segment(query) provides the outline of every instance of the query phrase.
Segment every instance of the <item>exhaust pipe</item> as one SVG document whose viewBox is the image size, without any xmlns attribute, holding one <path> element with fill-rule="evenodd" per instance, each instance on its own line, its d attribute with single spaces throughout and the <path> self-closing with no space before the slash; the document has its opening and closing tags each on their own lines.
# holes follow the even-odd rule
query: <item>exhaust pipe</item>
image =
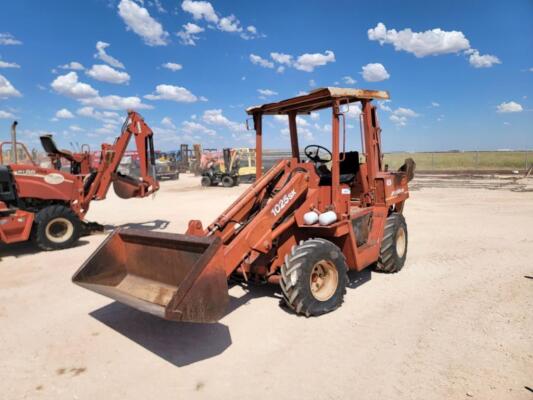
<svg viewBox="0 0 533 400">
<path fill-rule="evenodd" d="M 14 164 L 18 163 L 17 147 L 16 136 L 16 127 L 19 123 L 16 121 L 14 121 L 11 126 L 11 132 L 12 152 L 12 159 Z"/>
</svg>

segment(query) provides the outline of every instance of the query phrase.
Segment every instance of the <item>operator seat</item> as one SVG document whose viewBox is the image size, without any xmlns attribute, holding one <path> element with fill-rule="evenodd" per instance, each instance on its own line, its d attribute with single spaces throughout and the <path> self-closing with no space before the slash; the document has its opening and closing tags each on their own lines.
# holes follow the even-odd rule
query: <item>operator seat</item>
<svg viewBox="0 0 533 400">
<path fill-rule="evenodd" d="M 67 150 L 59 150 L 56 145 L 53 139 L 52 135 L 49 134 L 40 136 L 40 140 L 44 150 L 50 156 L 59 156 L 64 158 L 72 162 L 74 158 L 71 152 Z"/>
<path fill-rule="evenodd" d="M 359 171 L 359 153 L 356 151 L 349 151 L 351 152 L 340 153 L 340 158 L 342 158 L 344 153 L 344 160 L 341 161 L 339 165 L 340 177 L 340 184 L 349 184 L 353 183 L 356 175 Z M 331 171 L 324 172 L 317 169 L 317 171 L 320 177 L 319 185 L 324 186 L 328 186 L 332 184 L 332 178 Z"/>
</svg>

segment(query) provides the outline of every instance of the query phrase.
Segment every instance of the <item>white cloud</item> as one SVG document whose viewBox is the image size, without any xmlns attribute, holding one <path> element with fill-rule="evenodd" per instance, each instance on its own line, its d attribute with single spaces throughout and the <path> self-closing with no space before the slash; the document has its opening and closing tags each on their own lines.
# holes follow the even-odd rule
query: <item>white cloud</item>
<svg viewBox="0 0 533 400">
<path fill-rule="evenodd" d="M 151 17 L 147 9 L 140 6 L 132 0 L 121 0 L 118 6 L 118 11 L 120 16 L 127 25 L 127 29 L 131 30 L 142 38 L 145 44 L 152 46 L 164 46 L 168 44 L 168 38 L 169 34 L 163 28 L 161 24 Z"/>
<path fill-rule="evenodd" d="M 500 113 L 508 113 L 521 112 L 523 111 L 523 107 L 519 103 L 512 101 L 508 101 L 510 102 L 503 102 L 497 106 L 497 112 Z"/>
<path fill-rule="evenodd" d="M 129 74 L 125 72 L 116 70 L 108 65 L 102 64 L 96 64 L 98 65 L 93 65 L 91 69 L 86 72 L 86 74 L 94 79 L 105 82 L 116 84 L 126 84 L 129 82 L 130 78 Z"/>
<path fill-rule="evenodd" d="M 68 70 L 84 70 L 85 68 L 82 64 L 76 61 L 72 61 L 72 62 L 62 65 L 58 66 L 58 68 Z"/>
<path fill-rule="evenodd" d="M 0 74 L 0 100 L 1 98 L 14 97 L 19 97 L 22 95 L 21 94 L 4 76 Z"/>
<path fill-rule="evenodd" d="M 58 93 L 60 94 L 78 99 L 84 98 L 88 98 L 98 96 L 98 91 L 93 88 L 88 84 L 84 83 L 78 81 L 78 76 L 76 72 L 70 72 L 66 74 L 59 76 L 51 83 L 51 87 Z"/>
<path fill-rule="evenodd" d="M 79 132 L 84 131 L 84 129 L 76 125 L 71 125 L 70 124 L 69 129 L 74 132 Z"/>
<path fill-rule="evenodd" d="M 117 131 L 117 126 L 113 124 L 105 123 L 103 126 L 95 130 L 99 134 L 105 135 L 103 134 L 111 135 L 115 134 Z"/>
<path fill-rule="evenodd" d="M 0 45 L 20 45 L 23 43 L 19 40 L 15 39 L 15 38 L 12 34 L 5 32 L 7 33 L 0 33 Z"/>
<path fill-rule="evenodd" d="M 268 89 L 259 89 L 257 90 L 263 98 L 264 97 L 265 97 L 277 95 L 278 93 L 272 90 Z"/>
<path fill-rule="evenodd" d="M 203 19 L 208 22 L 217 23 L 219 19 L 213 7 L 210 2 L 204 1 L 200 1 L 184 0 L 181 6 L 183 10 L 191 14 L 195 20 L 199 20 Z"/>
<path fill-rule="evenodd" d="M 366 81 L 372 82 L 376 82 L 385 80 L 389 78 L 390 74 L 386 70 L 384 66 L 380 63 L 370 63 L 362 67 L 361 73 L 363 77 Z"/>
<path fill-rule="evenodd" d="M 435 107 L 440 107 L 440 103 L 433 101 L 431 103 L 431 107 L 437 108 Z"/>
<path fill-rule="evenodd" d="M 354 85 L 357 81 L 350 76 L 345 76 L 341 79 L 343 80 L 345 84 L 352 85 Z"/>
<path fill-rule="evenodd" d="M 344 106 L 348 108 L 347 112 L 345 111 L 348 118 L 358 119 L 361 114 L 361 104 L 359 103 L 352 103 Z"/>
<path fill-rule="evenodd" d="M 108 54 L 107 53 L 105 49 L 110 46 L 110 44 L 105 42 L 99 41 L 98 41 L 96 45 L 97 53 L 93 56 L 98 59 L 99 59 L 112 66 L 116 68 L 124 69 L 124 64 L 120 62 L 120 61 Z"/>
<path fill-rule="evenodd" d="M 242 32 L 242 28 L 240 25 L 240 21 L 233 15 L 229 15 L 231 16 L 221 18 L 219 21 L 218 26 L 219 30 L 226 32 Z"/>
<path fill-rule="evenodd" d="M 469 64 L 476 68 L 487 68 L 497 64 L 501 64 L 499 58 L 493 55 L 480 55 L 478 50 L 471 47 L 469 41 L 461 31 L 445 31 L 439 28 L 432 29 L 422 32 L 414 32 L 409 28 L 398 31 L 394 29 L 387 29 L 385 25 L 381 22 L 367 31 L 369 40 L 379 41 L 380 45 L 387 44 L 392 44 L 396 51 L 405 51 L 413 54 L 417 57 L 435 56 L 445 54 L 459 53 L 463 52 L 469 56 Z"/>
<path fill-rule="evenodd" d="M 530 69 L 529 67 L 529 72 L 533 72 L 533 67 L 531 67 Z"/>
<path fill-rule="evenodd" d="M 210 24 L 209 27 L 217 29 L 224 32 L 235 33 L 240 33 L 241 39 L 249 40 L 266 36 L 259 33 L 256 27 L 252 25 L 247 26 L 245 30 L 236 16 L 232 14 L 225 17 L 219 17 L 219 16 L 210 2 L 204 1 L 183 0 L 181 7 L 184 11 L 189 13 L 192 15 L 194 20 L 199 21 L 203 20 Z M 182 43 L 188 44 L 189 40 L 182 38 Z M 187 33 L 182 31 L 182 35 L 178 34 L 180 37 Z"/>
<path fill-rule="evenodd" d="M 399 107 L 393 111 L 389 118 L 395 125 L 400 127 L 403 126 L 407 125 L 408 120 L 411 118 L 417 117 L 420 115 L 411 109 L 402 107 Z"/>
<path fill-rule="evenodd" d="M 0 110 L 0 119 L 13 119 L 16 117 L 11 112 L 3 111 L 5 110 Z"/>
<path fill-rule="evenodd" d="M 270 54 L 271 58 L 276 62 L 280 64 L 284 64 L 288 66 L 291 66 L 293 62 L 293 56 L 288 54 L 273 52 L 271 53 Z"/>
<path fill-rule="evenodd" d="M 300 55 L 296 59 L 291 55 L 283 53 L 274 52 L 270 53 L 270 56 L 274 62 L 265 59 L 260 56 L 254 54 L 250 54 L 250 61 L 254 64 L 256 64 L 266 68 L 274 68 L 274 63 L 282 64 L 278 67 L 277 72 L 284 72 L 285 66 L 289 66 L 298 70 L 309 72 L 312 72 L 316 67 L 323 66 L 330 62 L 335 62 L 335 56 L 333 52 L 327 49 L 324 54 L 318 53 L 314 53 L 312 54 L 308 53 Z"/>
<path fill-rule="evenodd" d="M 381 110 L 388 112 L 392 112 L 392 108 L 387 105 L 385 101 L 381 101 L 383 102 L 379 102 L 379 106 Z"/>
<path fill-rule="evenodd" d="M 74 118 L 74 116 L 72 112 L 65 108 L 59 110 L 55 113 L 55 117 L 61 119 L 70 119 Z"/>
<path fill-rule="evenodd" d="M 180 38 L 180 42 L 185 45 L 196 46 L 196 41 L 200 39 L 196 34 L 203 32 L 205 29 L 193 23 L 189 23 L 182 25 L 183 29 L 175 34 Z"/>
<path fill-rule="evenodd" d="M 5 62 L 5 61 L 0 60 L 0 68 L 20 68 L 20 65 L 16 63 Z"/>
<path fill-rule="evenodd" d="M 214 136 L 216 135 L 216 131 L 212 129 L 208 128 L 201 124 L 197 122 L 191 121 L 183 121 L 181 127 L 181 131 L 189 135 L 198 134 L 198 133 L 202 134 L 206 134 L 210 136 Z"/>
<path fill-rule="evenodd" d="M 294 64 L 294 68 L 301 71 L 312 72 L 315 68 L 319 66 L 323 66 L 330 62 L 335 62 L 335 56 L 333 51 L 326 50 L 324 54 L 319 53 L 315 53 L 311 54 L 307 53 L 299 56 Z"/>
<path fill-rule="evenodd" d="M 254 54 L 250 54 L 249 58 L 252 63 L 260 66 L 266 68 L 274 68 L 274 63 L 271 62 L 259 56 Z"/>
<path fill-rule="evenodd" d="M 176 129 L 176 127 L 171 118 L 169 117 L 165 117 L 161 120 L 161 124 L 167 128 L 172 129 Z"/>
<path fill-rule="evenodd" d="M 310 117 L 313 120 L 318 120 L 320 118 L 320 114 L 317 112 L 311 112 Z"/>
<path fill-rule="evenodd" d="M 309 126 L 309 122 L 304 118 L 300 116 L 297 116 L 296 119 L 297 125 L 300 126 L 306 127 Z"/>
<path fill-rule="evenodd" d="M 244 123 L 240 123 L 229 120 L 226 116 L 224 116 L 221 109 L 212 109 L 204 111 L 202 118 L 204 122 L 210 125 L 214 125 L 223 126 L 233 132 L 242 132 L 246 131 Z"/>
<path fill-rule="evenodd" d="M 119 124 L 123 122 L 124 118 L 120 116 L 117 112 L 107 111 L 98 111 L 91 107 L 88 106 L 77 109 L 76 113 L 81 116 L 95 119 L 103 122 L 107 124 Z"/>
<path fill-rule="evenodd" d="M 392 122 L 398 126 L 405 126 L 407 122 L 407 118 L 406 117 L 398 116 L 393 114 L 389 117 Z"/>
<path fill-rule="evenodd" d="M 393 111 L 394 116 L 395 115 L 402 116 L 411 118 L 412 117 L 417 117 L 418 115 L 416 112 L 411 109 L 402 107 L 400 107 Z"/>
<path fill-rule="evenodd" d="M 169 62 L 162 64 L 162 67 L 170 70 L 175 72 L 180 70 L 183 68 L 181 64 L 176 63 L 172 62 Z"/>
<path fill-rule="evenodd" d="M 106 96 L 100 96 L 78 99 L 83 105 L 90 106 L 98 108 L 111 110 L 144 109 L 152 109 L 153 106 L 142 103 L 141 99 L 135 96 L 125 97 L 114 95 L 110 95 Z"/>
<path fill-rule="evenodd" d="M 316 81 L 314 79 L 310 79 L 312 80 L 309 80 L 309 86 L 311 87 L 315 87 L 316 85 Z"/>
<path fill-rule="evenodd" d="M 431 55 L 436 55 L 461 52 L 470 48 L 470 44 L 462 32 L 458 31 L 444 31 L 438 28 L 421 32 L 414 32 L 409 28 L 398 31 L 394 29 L 387 30 L 385 25 L 380 22 L 375 27 L 368 30 L 368 39 L 378 41 L 381 45 L 386 44 L 392 44 L 397 51 L 402 50 L 413 54 L 417 57 L 423 57 Z"/>
<path fill-rule="evenodd" d="M 311 130 L 307 128 L 303 127 L 298 127 L 298 134 L 299 138 L 300 138 L 307 142 L 311 142 L 315 140 L 314 136 Z M 290 131 L 289 128 L 284 128 L 280 131 L 282 135 L 282 136 L 286 137 L 290 135 Z"/>
<path fill-rule="evenodd" d="M 154 5 L 156 8 L 158 12 L 163 13 L 167 13 L 167 11 L 162 5 L 161 0 L 153 0 Z"/>
<path fill-rule="evenodd" d="M 250 40 L 258 38 L 266 37 L 266 35 L 259 33 L 256 27 L 252 25 L 248 26 L 247 26 L 246 30 L 241 33 L 241 38 L 246 40 Z"/>
<path fill-rule="evenodd" d="M 192 103 L 202 99 L 197 97 L 193 94 L 187 89 L 183 87 L 176 86 L 164 84 L 156 85 L 155 93 L 146 95 L 143 97 L 150 100 L 168 100 L 178 102 Z"/>
<path fill-rule="evenodd" d="M 480 55 L 478 50 L 473 49 L 468 53 L 470 53 L 469 58 L 469 63 L 475 68 L 487 68 L 491 67 L 495 64 L 501 64 L 499 58 L 493 55 L 486 54 L 484 55 Z"/>
</svg>

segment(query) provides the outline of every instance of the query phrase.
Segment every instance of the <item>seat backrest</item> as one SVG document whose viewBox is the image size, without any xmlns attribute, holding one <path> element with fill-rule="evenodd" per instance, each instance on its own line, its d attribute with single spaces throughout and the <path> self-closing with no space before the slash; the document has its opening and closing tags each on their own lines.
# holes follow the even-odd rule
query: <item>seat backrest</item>
<svg viewBox="0 0 533 400">
<path fill-rule="evenodd" d="M 63 157 L 71 162 L 73 159 L 72 153 L 66 150 L 59 150 L 56 145 L 54 139 L 53 141 L 52 135 L 41 135 L 40 140 L 43 148 L 48 155 L 55 155 Z"/>
<path fill-rule="evenodd" d="M 339 166 L 340 174 L 356 174 L 359 170 L 359 155 L 357 151 L 352 151 L 344 153 L 344 160 L 340 162 Z M 342 159 L 342 154 L 341 157 Z"/>
<path fill-rule="evenodd" d="M 8 166 L 0 165 L 0 201 L 5 203 L 9 203 L 17 201 L 17 195 L 16 188 L 13 176 L 11 170 Z"/>
</svg>

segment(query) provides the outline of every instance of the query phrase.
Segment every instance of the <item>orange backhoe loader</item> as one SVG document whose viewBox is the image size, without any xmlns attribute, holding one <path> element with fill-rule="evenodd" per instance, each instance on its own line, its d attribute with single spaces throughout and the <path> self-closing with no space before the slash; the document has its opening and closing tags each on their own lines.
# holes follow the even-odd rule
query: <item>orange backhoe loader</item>
<svg viewBox="0 0 533 400">
<path fill-rule="evenodd" d="M 407 162 L 400 171 L 388 171 L 383 162 L 381 148 L 381 131 L 373 99 L 389 99 L 388 92 L 355 89 L 323 88 L 302 96 L 247 109 L 247 113 L 253 118 L 256 135 L 256 181 L 205 230 L 199 220 L 191 220 L 185 235 L 134 230 L 117 230 L 109 236 L 72 277 L 74 283 L 146 312 L 175 321 L 215 322 L 225 314 L 229 299 L 227 280 L 233 273 L 247 280 L 279 283 L 287 305 L 299 315 L 318 315 L 334 310 L 343 302 L 348 270 L 361 270 L 370 266 L 381 272 L 398 272 L 404 265 L 407 253 L 407 226 L 402 213 L 408 193 L 408 179 L 413 176 L 414 162 Z M 262 153 L 263 119 L 264 115 L 287 115 L 293 156 L 280 161 L 262 175 Z M 331 151 L 319 145 L 305 147 L 306 161 L 300 159 L 296 116 L 330 108 L 332 132 Z M 356 101 L 361 104 L 362 154 L 346 149 L 346 112 Z"/>
<path fill-rule="evenodd" d="M 111 184 L 120 198 L 144 197 L 158 190 L 159 186 L 154 173 L 155 160 L 154 156 L 153 133 L 140 115 L 130 110 L 120 135 L 113 144 L 102 144 L 100 162 L 96 168 L 91 167 L 90 152 L 72 153 L 65 150 L 58 150 L 50 136 L 41 137 L 41 143 L 52 160 L 53 168 L 42 168 L 34 163 L 21 164 L 17 162 L 7 165 L 0 165 L 0 243 L 8 244 L 25 241 L 32 238 L 41 249 L 46 250 L 66 248 L 75 243 L 84 229 L 93 225 L 83 221 L 91 201 L 104 199 Z M 135 178 L 118 173 L 117 168 L 132 136 L 134 137 L 140 159 L 140 178 Z M 59 169 L 58 162 L 62 157 L 70 161 L 70 172 L 65 172 Z M 14 148 L 18 148 L 19 144 L 15 142 Z"/>
</svg>

